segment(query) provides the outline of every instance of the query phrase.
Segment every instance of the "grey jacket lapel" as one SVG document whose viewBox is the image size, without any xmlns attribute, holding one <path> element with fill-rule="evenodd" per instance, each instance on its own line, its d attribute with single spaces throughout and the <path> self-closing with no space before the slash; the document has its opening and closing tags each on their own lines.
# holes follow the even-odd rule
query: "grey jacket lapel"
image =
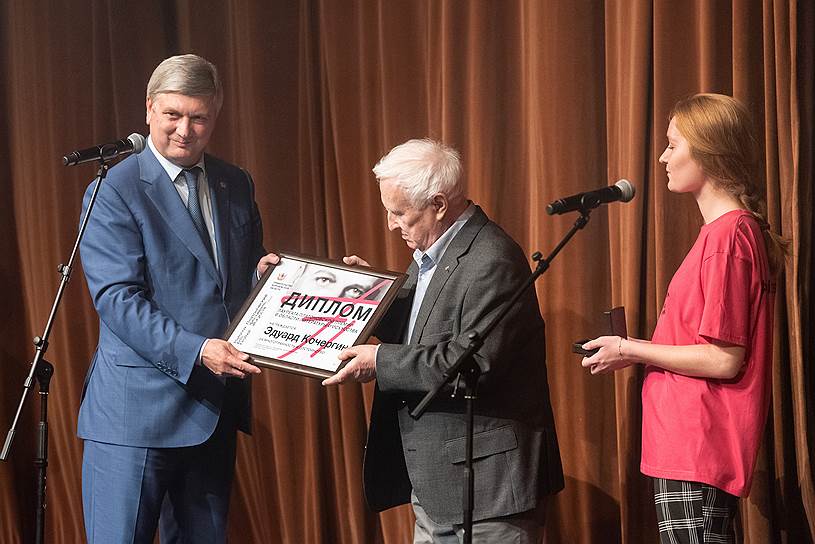
<svg viewBox="0 0 815 544">
<path fill-rule="evenodd" d="M 145 193 L 152 202 L 170 229 L 200 262 L 217 283 L 221 286 L 222 282 L 221 278 L 201 239 L 191 218 L 171 180 L 152 153 L 148 151 L 137 155 L 139 161 L 141 180 L 145 185 Z"/>
<path fill-rule="evenodd" d="M 453 239 L 437 265 L 420 307 L 409 344 L 417 344 L 421 337 L 431 312 L 449 279 L 459 264 L 459 259 L 468 252 L 475 237 L 488 220 L 481 208 L 477 206 L 475 212 Z M 416 280 L 412 274 L 414 285 Z"/>
</svg>

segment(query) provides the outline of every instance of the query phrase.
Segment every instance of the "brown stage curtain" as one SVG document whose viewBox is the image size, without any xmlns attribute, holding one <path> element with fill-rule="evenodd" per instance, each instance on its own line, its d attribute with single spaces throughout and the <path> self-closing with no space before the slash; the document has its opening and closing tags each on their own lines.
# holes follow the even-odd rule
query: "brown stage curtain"
<svg viewBox="0 0 815 544">
<path fill-rule="evenodd" d="M 403 269 L 410 255 L 399 238 L 388 233 L 370 168 L 385 151 L 409 138 L 428 136 L 443 140 L 463 152 L 470 196 L 530 252 L 553 249 L 574 218 L 545 216 L 545 205 L 554 198 L 629 178 L 639 191 L 633 203 L 601 208 L 536 286 L 547 323 L 550 383 L 567 480 L 567 488 L 552 501 L 547 527 L 549 542 L 654 542 L 655 523 L 648 481 L 638 473 L 641 371 L 633 368 L 608 377 L 588 377 L 568 350 L 572 340 L 591 334 L 601 310 L 624 303 L 631 334 L 648 337 L 653 329 L 670 278 L 694 239 L 702 221 L 691 197 L 668 194 L 664 170 L 659 164 L 670 107 L 679 98 L 697 91 L 732 92 L 753 110 L 764 138 L 770 222 L 792 241 L 793 252 L 778 290 L 772 408 L 751 496 L 742 503 L 739 524 L 746 543 L 811 542 L 815 533 L 815 494 L 810 454 L 815 436 L 812 309 L 813 261 L 813 9 L 811 1 L 529 0 L 311 0 L 264 2 L 229 0 L 119 2 L 111 0 L 8 0 L 0 5 L 0 250 L 0 354 L 4 378 L 0 383 L 0 429 L 10 425 L 33 350 L 28 338 L 42 331 L 58 281 L 55 266 L 66 259 L 74 239 L 84 186 L 95 174 L 92 166 L 63 169 L 58 159 L 68 150 L 120 137 L 144 127 L 144 87 L 151 71 L 162 58 L 181 52 L 197 52 L 219 65 L 226 84 L 226 100 L 210 151 L 248 168 L 254 174 L 268 248 L 335 257 L 355 253 L 384 268 Z M 267 370 L 254 384 L 255 435 L 240 438 L 231 520 L 233 542 L 409 543 L 413 518 L 405 506 L 377 516 L 366 509 L 360 482 L 370 385 L 324 389 L 316 381 Z M 82 382 L 96 341 L 97 322 L 78 266 L 55 325 L 48 356 L 57 366 L 50 402 L 51 431 L 47 526 L 48 542 L 83 541 L 80 482 L 82 444 L 74 434 Z M 34 427 L 38 398 L 31 394 L 8 462 L 0 465 L 0 542 L 32 541 Z"/>
</svg>

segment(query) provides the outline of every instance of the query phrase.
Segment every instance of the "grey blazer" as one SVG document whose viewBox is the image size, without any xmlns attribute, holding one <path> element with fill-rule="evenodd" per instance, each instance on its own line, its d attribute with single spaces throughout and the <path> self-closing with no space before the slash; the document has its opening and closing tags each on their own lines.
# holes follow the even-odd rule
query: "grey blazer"
<svg viewBox="0 0 815 544">
<path fill-rule="evenodd" d="M 457 234 L 438 263 L 422 303 L 409 344 L 402 344 L 418 272 L 415 262 L 410 266 L 406 283 L 376 333 L 383 342 L 377 354 L 377 380 L 364 463 L 365 496 L 372 510 L 379 511 L 410 501 L 411 488 L 428 515 L 439 524 L 463 523 L 462 509 L 465 426 L 464 399 L 451 399 L 449 392 L 442 392 L 418 422 L 407 414 L 433 386 L 442 380 L 442 374 L 468 346 L 467 333 L 473 329 L 481 331 L 531 272 L 523 250 L 478 207 L 475 213 Z M 475 477 L 475 521 L 533 510 L 540 497 L 563 489 L 563 475 L 548 390 L 544 326 L 534 289 L 528 289 L 503 322 L 495 328 L 475 357 L 482 371 L 475 409 L 474 465 Z"/>
</svg>

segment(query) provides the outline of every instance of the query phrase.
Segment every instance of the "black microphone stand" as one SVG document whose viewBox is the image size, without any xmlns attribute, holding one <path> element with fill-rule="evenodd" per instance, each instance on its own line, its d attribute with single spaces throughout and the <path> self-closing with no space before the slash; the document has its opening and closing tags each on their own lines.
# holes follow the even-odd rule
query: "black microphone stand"
<svg viewBox="0 0 815 544">
<path fill-rule="evenodd" d="M 455 378 L 456 382 L 452 396 L 457 396 L 459 382 L 463 377 L 466 408 L 465 463 L 464 477 L 465 491 L 463 499 L 464 544 L 472 544 L 472 533 L 474 502 L 473 441 L 474 429 L 474 402 L 477 397 L 477 384 L 482 371 L 472 356 L 478 351 L 492 331 L 504 318 L 523 294 L 549 267 L 552 260 L 578 231 L 584 228 L 589 220 L 591 211 L 598 204 L 584 206 L 579 210 L 581 214 L 561 241 L 544 260 L 540 252 L 535 252 L 531 258 L 538 263 L 536 268 L 514 294 L 510 300 L 484 329 L 480 334 L 476 330 L 468 334 L 469 344 L 453 365 L 443 373 L 443 380 L 424 396 L 420 402 L 410 413 L 411 417 L 418 420 L 441 390 Z"/>
<path fill-rule="evenodd" d="M 37 487 L 36 498 L 37 502 L 35 514 L 35 544 L 44 543 L 46 496 L 46 475 L 48 463 L 48 433 L 47 408 L 50 380 L 54 372 L 54 366 L 44 359 L 49 345 L 49 339 L 53 324 L 65 290 L 69 281 L 80 243 L 86 229 L 91 212 L 97 198 L 97 194 L 109 168 L 106 162 L 102 158 L 96 179 L 94 189 L 76 239 L 67 265 L 59 264 L 58 269 L 61 279 L 43 334 L 34 338 L 34 343 L 36 350 L 28 375 L 24 383 L 24 389 L 12 425 L 8 432 L 0 457 L 0 461 L 7 461 L 16 430 L 28 393 L 32 389 L 35 376 L 38 382 L 41 402 L 40 409 L 40 418 L 37 428 L 37 442 L 36 455 L 34 463 L 37 468 L 36 483 Z"/>
</svg>

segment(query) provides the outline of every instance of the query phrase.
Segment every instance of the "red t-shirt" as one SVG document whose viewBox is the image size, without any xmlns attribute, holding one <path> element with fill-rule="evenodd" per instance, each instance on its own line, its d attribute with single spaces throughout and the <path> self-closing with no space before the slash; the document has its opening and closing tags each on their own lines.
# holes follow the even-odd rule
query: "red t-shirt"
<svg viewBox="0 0 815 544">
<path fill-rule="evenodd" d="M 714 340 L 745 347 L 745 363 L 739 374 L 731 380 L 686 377 L 647 364 L 642 394 L 643 406 L 641 471 L 649 476 L 706 483 L 736 496 L 747 496 L 769 404 L 772 351 L 773 289 L 763 236 L 758 223 L 748 211 L 734 210 L 703 226 L 695 243 L 672 279 L 652 339 L 653 344 L 688 345 L 709 343 Z"/>
</svg>

